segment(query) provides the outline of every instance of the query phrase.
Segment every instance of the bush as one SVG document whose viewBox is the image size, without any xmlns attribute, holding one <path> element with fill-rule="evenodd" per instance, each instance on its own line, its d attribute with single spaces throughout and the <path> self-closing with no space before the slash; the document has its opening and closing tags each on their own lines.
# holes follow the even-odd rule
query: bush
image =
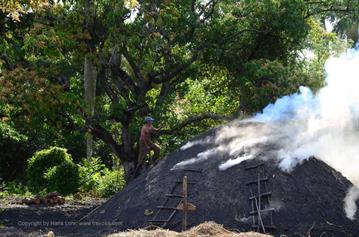
<svg viewBox="0 0 359 237">
<path fill-rule="evenodd" d="M 117 170 L 107 171 L 105 175 L 103 176 L 102 176 L 98 190 L 100 194 L 101 197 L 109 197 L 123 189 L 125 185 L 124 173 L 123 169 L 121 169 Z"/>
<path fill-rule="evenodd" d="M 71 161 L 66 160 L 64 162 L 57 166 L 55 166 L 49 169 L 45 175 L 46 181 L 47 179 L 48 184 L 47 189 L 46 187 L 47 192 L 56 191 L 64 195 L 72 194 L 73 193 L 77 192 L 77 191 L 79 187 L 79 173 L 78 166 Z"/>
<path fill-rule="evenodd" d="M 90 159 L 83 159 L 82 163 L 79 167 L 80 177 L 80 183 L 82 191 L 89 192 L 95 192 L 99 185 L 102 177 L 108 170 L 102 162 L 100 158 L 98 157 L 93 157 Z"/>
<path fill-rule="evenodd" d="M 57 191 L 62 194 L 69 194 L 74 192 L 77 190 L 79 183 L 79 175 L 77 166 L 73 162 L 71 156 L 67 153 L 66 149 L 55 147 L 51 148 L 47 149 L 36 152 L 33 157 L 28 160 L 28 166 L 27 170 L 28 182 L 30 191 L 34 192 L 47 191 Z"/>
<path fill-rule="evenodd" d="M 84 159 L 79 167 L 80 177 L 80 185 L 81 185 L 80 189 L 85 195 L 89 195 L 99 197 L 108 197 L 122 190 L 125 185 L 124 173 L 123 169 L 108 170 L 99 157 L 88 159 Z"/>
<path fill-rule="evenodd" d="M 27 150 L 27 137 L 19 133 L 14 129 L 8 125 L 0 121 L 0 178 L 7 180 L 11 180 L 16 178 L 24 172 L 27 158 L 29 157 Z"/>
<path fill-rule="evenodd" d="M 30 196 L 30 194 L 26 186 L 24 186 L 21 182 L 11 181 L 5 182 L 0 179 L 0 198 L 4 198 L 10 196 L 16 196 L 21 197 Z"/>
</svg>

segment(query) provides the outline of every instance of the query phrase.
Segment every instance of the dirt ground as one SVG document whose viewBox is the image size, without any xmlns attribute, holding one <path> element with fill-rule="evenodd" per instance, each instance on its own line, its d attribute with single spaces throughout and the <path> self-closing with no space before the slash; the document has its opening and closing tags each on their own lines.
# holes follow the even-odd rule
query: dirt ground
<svg viewBox="0 0 359 237">
<path fill-rule="evenodd" d="M 82 201 L 67 200 L 66 204 L 59 206 L 48 207 L 44 206 L 28 206 L 19 204 L 19 199 L 8 198 L 10 199 L 0 199 L 0 237 L 42 237 L 49 236 L 48 233 L 52 231 L 55 237 L 65 236 L 68 237 L 73 236 L 100 237 L 205 237 L 209 236 L 218 237 L 270 237 L 270 236 L 252 232 L 248 233 L 239 233 L 235 230 L 231 231 L 226 229 L 221 225 L 211 222 L 207 222 L 194 227 L 187 231 L 182 233 L 162 229 L 150 230 L 131 230 L 124 232 L 119 232 L 116 227 L 116 223 L 79 223 L 78 220 L 85 216 L 98 206 L 102 204 L 105 200 L 95 199 L 90 199 Z"/>
<path fill-rule="evenodd" d="M 42 236 L 50 231 L 52 231 L 57 234 L 54 236 L 103 236 L 113 232 L 108 228 L 111 224 L 115 226 L 115 223 L 80 223 L 77 221 L 87 214 L 92 210 L 103 203 L 106 200 L 100 199 L 89 199 L 81 201 L 69 200 L 63 205 L 48 207 L 42 205 L 36 206 L 19 205 L 20 199 L 12 198 L 0 199 L 0 237 L 20 237 L 24 236 L 29 237 Z"/>
</svg>

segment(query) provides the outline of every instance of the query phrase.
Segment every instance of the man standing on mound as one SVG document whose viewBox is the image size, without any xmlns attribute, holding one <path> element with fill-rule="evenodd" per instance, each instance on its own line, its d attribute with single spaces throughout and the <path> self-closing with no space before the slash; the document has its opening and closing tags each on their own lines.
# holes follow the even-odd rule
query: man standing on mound
<svg viewBox="0 0 359 237">
<path fill-rule="evenodd" d="M 151 141 L 151 135 L 155 132 L 157 132 L 161 129 L 157 128 L 154 128 L 152 124 L 154 120 L 152 117 L 146 117 L 144 122 L 145 122 L 141 130 L 141 132 L 139 144 L 139 154 L 138 159 L 137 166 L 136 170 L 140 169 L 143 164 L 144 163 L 148 153 L 152 150 L 154 151 L 154 156 L 153 154 L 152 162 L 158 160 L 160 153 L 160 147 L 156 144 Z"/>
</svg>

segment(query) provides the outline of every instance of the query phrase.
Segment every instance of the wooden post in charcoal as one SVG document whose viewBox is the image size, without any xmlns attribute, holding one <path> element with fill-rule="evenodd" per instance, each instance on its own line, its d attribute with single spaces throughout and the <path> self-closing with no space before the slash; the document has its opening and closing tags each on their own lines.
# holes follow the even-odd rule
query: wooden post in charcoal
<svg viewBox="0 0 359 237">
<path fill-rule="evenodd" d="M 182 193 L 183 199 L 181 203 L 177 206 L 177 210 L 178 210 L 183 212 L 182 223 L 182 231 L 185 231 L 187 228 L 187 212 L 190 211 L 194 211 L 196 210 L 196 206 L 188 202 L 188 180 L 187 176 L 184 176 L 182 181 L 183 187 Z"/>
<path fill-rule="evenodd" d="M 188 207 L 187 209 L 188 189 L 187 180 L 187 176 L 184 176 L 183 179 L 183 214 L 182 227 L 182 231 L 185 231 L 187 228 L 187 215 Z"/>
</svg>

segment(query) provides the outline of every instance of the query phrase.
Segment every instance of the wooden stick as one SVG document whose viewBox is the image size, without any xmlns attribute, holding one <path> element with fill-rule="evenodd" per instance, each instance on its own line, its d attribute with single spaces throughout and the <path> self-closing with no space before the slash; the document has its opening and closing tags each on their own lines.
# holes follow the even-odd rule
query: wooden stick
<svg viewBox="0 0 359 237">
<path fill-rule="evenodd" d="M 188 191 L 187 180 L 188 182 L 187 176 L 184 176 L 183 179 L 183 214 L 182 225 L 182 229 L 184 232 L 187 228 L 187 212 L 188 204 L 187 206 L 188 198 Z"/>
<path fill-rule="evenodd" d="M 260 173 L 258 173 L 258 198 L 256 201 L 257 205 L 256 204 L 257 208 L 258 220 L 258 225 L 257 232 L 259 229 L 259 223 L 260 223 L 264 234 L 265 233 L 266 233 L 261 216 L 261 196 L 260 191 L 261 193 L 260 184 Z M 258 203 L 257 201 L 258 200 Z"/>
</svg>

